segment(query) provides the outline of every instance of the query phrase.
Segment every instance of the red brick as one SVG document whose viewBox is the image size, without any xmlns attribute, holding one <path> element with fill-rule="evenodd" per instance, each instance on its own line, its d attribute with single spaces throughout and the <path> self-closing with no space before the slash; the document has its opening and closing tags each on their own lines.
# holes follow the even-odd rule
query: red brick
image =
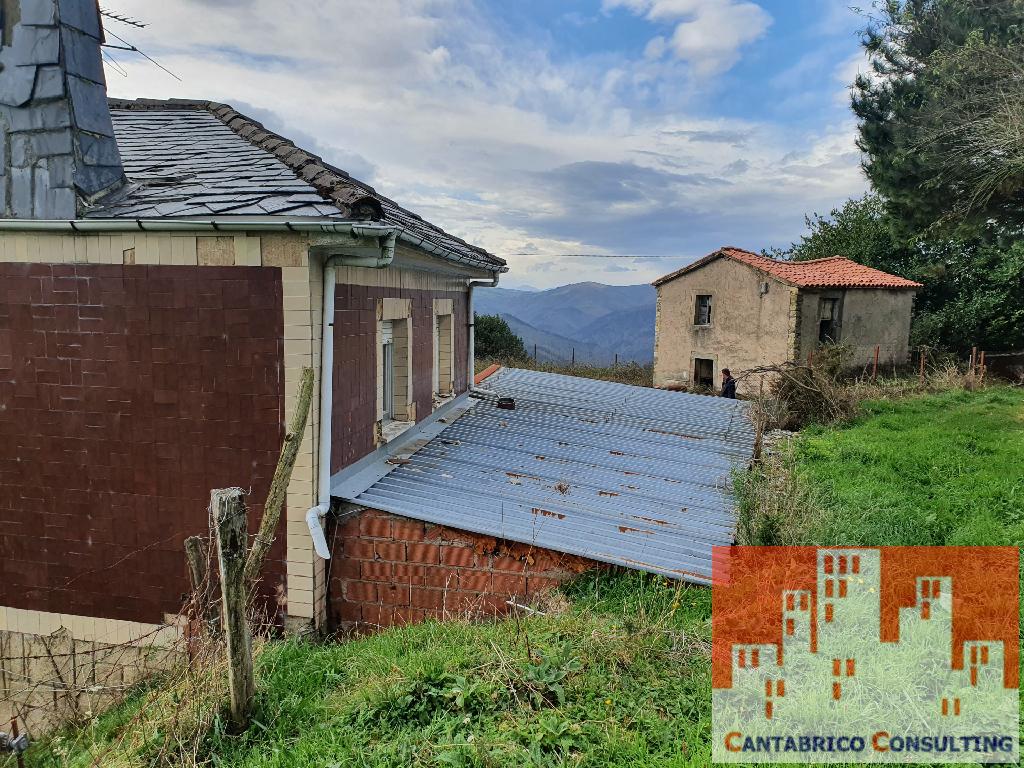
<svg viewBox="0 0 1024 768">
<path fill-rule="evenodd" d="M 562 583 L 562 579 L 550 577 L 529 575 L 528 579 L 527 588 L 529 594 L 535 594 L 539 592 L 547 591 L 557 587 Z"/>
<path fill-rule="evenodd" d="M 495 552 L 498 547 L 498 542 L 494 537 L 475 536 L 472 542 L 473 547 L 476 553 L 481 556 L 488 556 Z"/>
<path fill-rule="evenodd" d="M 491 574 L 489 571 L 477 570 L 460 571 L 458 588 L 462 590 L 480 593 L 490 590 L 491 586 Z"/>
<path fill-rule="evenodd" d="M 457 587 L 459 580 L 459 571 L 446 566 L 432 566 L 425 568 L 422 579 L 422 583 L 426 586 L 451 589 Z"/>
<path fill-rule="evenodd" d="M 492 578 L 492 591 L 496 594 L 506 596 L 516 596 L 526 594 L 527 588 L 527 578 L 523 576 L 495 573 Z"/>
<path fill-rule="evenodd" d="M 375 625 L 382 627 L 391 627 L 395 622 L 395 608 L 390 606 L 378 605 L 363 605 L 362 610 L 363 621 Z"/>
<path fill-rule="evenodd" d="M 360 535 L 375 538 L 390 538 L 392 534 L 392 523 L 389 518 L 377 515 L 370 512 L 365 512 L 360 516 L 359 527 Z"/>
<path fill-rule="evenodd" d="M 360 567 L 361 561 L 348 557 L 339 554 L 337 557 L 332 557 L 328 564 L 331 580 L 356 579 L 360 578 L 361 572 Z"/>
<path fill-rule="evenodd" d="M 396 563 L 394 566 L 394 581 L 404 583 L 421 583 L 425 570 L 425 566 L 406 563 Z"/>
<path fill-rule="evenodd" d="M 447 565 L 459 567 L 473 567 L 476 563 L 476 554 L 471 547 L 447 545 L 441 549 L 441 563 Z"/>
<path fill-rule="evenodd" d="M 523 573 L 526 569 L 526 564 L 520 559 L 506 555 L 494 555 L 492 562 L 492 566 L 494 570 L 499 572 L 504 571 L 512 573 Z"/>
<path fill-rule="evenodd" d="M 440 548 L 437 544 L 421 543 L 409 543 L 407 546 L 407 558 L 408 562 L 413 563 L 436 564 L 440 562 Z"/>
<path fill-rule="evenodd" d="M 411 624 L 420 623 L 425 620 L 427 613 L 423 608 L 399 607 L 395 611 L 395 624 Z"/>
<path fill-rule="evenodd" d="M 375 555 L 377 559 L 395 562 L 401 562 L 406 560 L 406 544 L 402 542 L 379 540 L 375 540 L 373 543 Z"/>
<path fill-rule="evenodd" d="M 350 538 L 344 542 L 344 556 L 351 559 L 364 560 L 374 560 L 376 557 L 376 551 L 373 541 L 359 538 Z"/>
<path fill-rule="evenodd" d="M 393 577 L 394 564 L 388 561 L 360 561 L 360 579 L 371 581 L 391 581 Z"/>
<path fill-rule="evenodd" d="M 361 604 L 338 600 L 334 602 L 336 620 L 353 622 L 361 620 Z"/>
<path fill-rule="evenodd" d="M 393 605 L 410 605 L 410 593 L 411 587 L 407 584 L 404 585 L 392 583 L 390 584 L 379 584 L 377 592 L 379 601 L 386 604 Z"/>
<path fill-rule="evenodd" d="M 424 538 L 424 524 L 420 522 L 398 517 L 392 521 L 392 537 L 397 540 L 411 542 L 421 542 Z"/>
<path fill-rule="evenodd" d="M 360 581 L 350 581 L 345 583 L 344 592 L 345 599 L 355 602 L 375 602 L 377 599 L 377 584 Z"/>
<path fill-rule="evenodd" d="M 449 613 L 460 614 L 471 613 L 481 606 L 484 600 L 485 596 L 477 593 L 462 591 L 449 591 L 444 594 L 444 607 Z"/>
<path fill-rule="evenodd" d="M 412 607 L 437 610 L 444 606 L 444 591 L 439 589 L 430 589 L 422 587 L 414 587 L 411 592 L 411 598 L 410 603 Z"/>
</svg>

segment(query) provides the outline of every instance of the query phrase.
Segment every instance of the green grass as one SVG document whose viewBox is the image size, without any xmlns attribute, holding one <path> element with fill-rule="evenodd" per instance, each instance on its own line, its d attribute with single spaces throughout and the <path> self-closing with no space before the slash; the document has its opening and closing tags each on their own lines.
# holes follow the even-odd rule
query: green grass
<svg viewBox="0 0 1024 768">
<path fill-rule="evenodd" d="M 584 575 L 565 588 L 568 606 L 549 615 L 486 623 L 426 623 L 336 645 L 272 643 L 259 658 L 255 725 L 243 736 L 230 736 L 220 716 L 205 736 L 195 762 L 185 753 L 155 763 L 153 746 L 163 735 L 153 732 L 121 763 L 105 752 L 101 765 L 203 765 L 242 768 L 357 766 L 624 766 L 668 768 L 707 766 L 710 762 L 710 591 L 636 573 Z M 1024 390 L 999 388 L 974 393 L 958 392 L 867 404 L 861 417 L 847 426 L 808 429 L 796 442 L 787 468 L 814 493 L 797 538 L 806 543 L 846 545 L 946 544 L 1022 544 L 1024 529 Z M 81 732 L 63 734 L 61 742 L 36 745 L 29 766 L 91 766 L 86 750 L 96 755 L 137 724 L 133 718 L 150 703 L 144 691 Z"/>
<path fill-rule="evenodd" d="M 835 545 L 1024 545 L 1024 389 L 994 388 L 979 392 L 953 391 L 931 396 L 866 403 L 863 415 L 850 425 L 831 429 L 812 428 L 805 431 L 795 447 L 796 470 L 819 492 L 822 516 L 809 533 L 812 543 Z"/>
<path fill-rule="evenodd" d="M 254 724 L 244 736 L 230 736 L 219 717 L 201 747 L 198 764 L 236 768 L 284 766 L 562 766 L 703 766 L 709 763 L 710 592 L 639 573 L 586 575 L 565 588 L 570 600 L 558 614 L 486 623 L 429 623 L 386 632 L 347 643 L 321 646 L 293 642 L 270 644 L 257 663 L 260 695 L 255 707 Z M 150 765 L 159 737 L 133 751 L 128 760 L 102 750 L 125 728 L 139 728 L 133 717 L 148 703 L 143 691 L 81 734 L 64 733 L 58 742 L 38 745 L 29 766 L 85 766 L 101 754 L 101 765 Z M 160 765 L 190 764 L 187 755 L 171 755 Z M 92 744 L 91 758 L 81 747 Z"/>
</svg>

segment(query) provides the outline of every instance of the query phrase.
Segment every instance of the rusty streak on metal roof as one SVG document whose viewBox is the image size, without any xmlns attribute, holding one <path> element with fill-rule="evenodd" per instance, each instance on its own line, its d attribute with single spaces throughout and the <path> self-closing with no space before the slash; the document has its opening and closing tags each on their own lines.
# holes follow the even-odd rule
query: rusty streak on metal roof
<svg viewBox="0 0 1024 768">
<path fill-rule="evenodd" d="M 547 373 L 503 368 L 406 434 L 331 478 L 333 495 L 355 504 L 420 520 L 701 583 L 710 582 L 712 546 L 732 544 L 736 525 L 735 500 L 731 487 L 731 471 L 746 466 L 753 452 L 754 434 L 746 402 L 659 390 Z M 498 409 L 497 397 L 513 397 L 515 410 Z M 393 455 L 409 460 L 398 467 L 387 462 Z"/>
</svg>

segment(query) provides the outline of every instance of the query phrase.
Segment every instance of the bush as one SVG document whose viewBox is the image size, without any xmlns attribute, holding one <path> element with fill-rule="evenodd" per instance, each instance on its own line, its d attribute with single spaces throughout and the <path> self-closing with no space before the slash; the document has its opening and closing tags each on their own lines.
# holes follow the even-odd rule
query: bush
<svg viewBox="0 0 1024 768">
<path fill-rule="evenodd" d="M 487 358 L 513 362 L 527 359 L 528 355 L 522 339 L 513 332 L 507 322 L 498 315 L 474 315 L 474 322 L 475 354 L 477 358 Z"/>
</svg>

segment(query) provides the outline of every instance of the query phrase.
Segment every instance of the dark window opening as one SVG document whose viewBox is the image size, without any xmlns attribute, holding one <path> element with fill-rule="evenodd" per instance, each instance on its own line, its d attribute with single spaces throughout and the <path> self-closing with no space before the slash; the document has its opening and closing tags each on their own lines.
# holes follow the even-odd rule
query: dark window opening
<svg viewBox="0 0 1024 768">
<path fill-rule="evenodd" d="M 382 370 L 383 378 L 382 385 L 383 419 L 389 420 L 394 418 L 394 395 L 395 391 L 394 348 L 393 342 L 389 340 L 382 345 L 382 359 L 383 365 Z"/>
<path fill-rule="evenodd" d="M 695 308 L 694 325 L 709 325 L 711 322 L 712 295 L 696 295 Z"/>
<path fill-rule="evenodd" d="M 818 339 L 821 344 L 838 342 L 840 333 L 838 299 L 834 298 L 824 298 L 820 300 L 819 317 L 819 328 Z"/>
<path fill-rule="evenodd" d="M 697 387 L 710 389 L 714 387 L 714 364 L 712 359 L 695 358 L 694 365 L 694 382 Z"/>
</svg>

